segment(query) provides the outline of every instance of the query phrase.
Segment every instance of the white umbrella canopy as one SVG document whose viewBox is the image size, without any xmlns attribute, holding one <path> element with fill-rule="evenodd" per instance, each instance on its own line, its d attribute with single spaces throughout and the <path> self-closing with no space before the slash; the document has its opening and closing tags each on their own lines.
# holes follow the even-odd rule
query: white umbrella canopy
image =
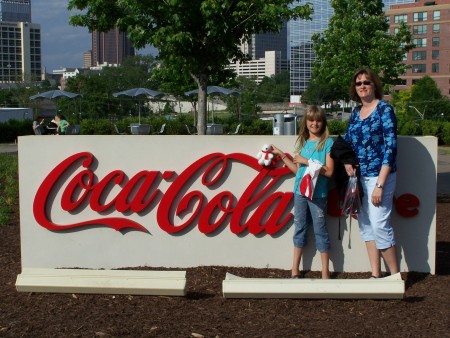
<svg viewBox="0 0 450 338">
<path fill-rule="evenodd" d="M 30 97 L 31 100 L 40 99 L 50 99 L 50 100 L 58 98 L 68 98 L 70 99 L 79 97 L 83 96 L 81 94 L 68 92 L 60 90 L 53 90 L 41 93 L 31 96 Z"/>
<path fill-rule="evenodd" d="M 165 95 L 165 94 L 158 91 L 153 90 L 145 88 L 134 88 L 132 89 L 131 89 L 115 93 L 113 93 L 113 96 L 116 97 L 126 96 L 129 97 L 145 97 L 143 96 L 154 98 L 161 97 Z M 139 100 L 139 125 L 140 123 L 141 113 L 140 102 L 140 98 Z"/>
</svg>

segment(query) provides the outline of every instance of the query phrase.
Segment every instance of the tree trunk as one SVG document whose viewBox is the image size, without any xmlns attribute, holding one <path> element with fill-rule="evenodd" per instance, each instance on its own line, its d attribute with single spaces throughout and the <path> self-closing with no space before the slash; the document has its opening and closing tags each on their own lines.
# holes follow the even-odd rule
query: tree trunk
<svg viewBox="0 0 450 338">
<path fill-rule="evenodd" d="M 207 96 L 208 76 L 201 73 L 198 77 L 191 75 L 194 79 L 198 85 L 199 92 L 198 93 L 198 110 L 197 129 L 198 135 L 206 135 L 207 123 Z"/>
</svg>

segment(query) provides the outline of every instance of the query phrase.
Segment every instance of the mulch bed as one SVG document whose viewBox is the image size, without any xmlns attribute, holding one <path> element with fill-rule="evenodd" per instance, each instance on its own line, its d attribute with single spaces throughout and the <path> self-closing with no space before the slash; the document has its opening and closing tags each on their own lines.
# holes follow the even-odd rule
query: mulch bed
<svg viewBox="0 0 450 338">
<path fill-rule="evenodd" d="M 437 214 L 437 250 L 436 275 L 420 273 L 401 273 L 407 285 L 404 300 L 316 300 L 274 299 L 224 299 L 222 295 L 222 282 L 227 272 L 244 277 L 289 277 L 290 271 L 275 269 L 261 269 L 212 266 L 187 269 L 188 292 L 186 297 L 68 294 L 18 293 L 15 289 L 15 279 L 21 271 L 18 214 L 12 224 L 0 225 L 0 263 L 2 270 L 0 277 L 0 337 L 237 337 L 388 337 L 448 337 L 450 330 L 449 321 L 450 291 L 450 197 L 438 195 Z M 333 278 L 367 278 L 369 273 L 337 273 Z M 319 278 L 319 272 L 307 272 L 306 277 Z"/>
</svg>

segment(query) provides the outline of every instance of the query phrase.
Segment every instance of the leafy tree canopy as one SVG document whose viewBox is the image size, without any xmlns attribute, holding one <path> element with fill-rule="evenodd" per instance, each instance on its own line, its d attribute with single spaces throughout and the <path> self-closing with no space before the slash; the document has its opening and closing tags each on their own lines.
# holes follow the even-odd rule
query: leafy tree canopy
<svg viewBox="0 0 450 338">
<path fill-rule="evenodd" d="M 194 0 L 190 1 L 180 0 L 150 1 L 126 0 L 70 0 L 68 9 L 79 9 L 83 13 L 72 16 L 70 22 L 75 25 L 87 27 L 91 30 L 107 31 L 115 26 L 129 33 L 130 39 L 138 49 L 150 43 L 159 50 L 159 57 L 167 67 L 173 68 L 180 73 L 188 73 L 195 81 L 199 88 L 199 110 L 198 129 L 200 134 L 206 133 L 206 90 L 210 77 L 216 77 L 217 83 L 228 80 L 224 77 L 231 75 L 224 70 L 230 59 L 241 60 L 246 58 L 237 45 L 254 33 L 279 31 L 284 21 L 309 17 L 312 11 L 310 4 L 291 6 L 296 1 L 288 0 Z"/>
<path fill-rule="evenodd" d="M 416 83 L 411 88 L 411 96 L 409 104 L 413 106 L 426 116 L 424 117 L 427 118 L 446 117 L 446 119 L 450 119 L 450 101 L 447 97 L 442 95 L 435 81 L 430 76 L 426 76 L 414 82 Z"/>
<path fill-rule="evenodd" d="M 342 92 L 343 89 L 347 90 L 353 73 L 361 67 L 369 67 L 380 74 L 385 85 L 393 85 L 398 83 L 398 75 L 404 73 L 406 65 L 402 63 L 403 57 L 413 46 L 410 42 L 411 35 L 406 25 L 401 24 L 397 33 L 393 35 L 387 34 L 389 26 L 383 11 L 383 2 L 379 0 L 331 0 L 331 4 L 334 10 L 334 14 L 330 19 L 328 27 L 324 32 L 316 34 L 312 37 L 313 43 L 313 49 L 319 61 L 314 65 L 312 86 L 316 83 L 328 83 L 335 87 L 337 92 Z"/>
</svg>

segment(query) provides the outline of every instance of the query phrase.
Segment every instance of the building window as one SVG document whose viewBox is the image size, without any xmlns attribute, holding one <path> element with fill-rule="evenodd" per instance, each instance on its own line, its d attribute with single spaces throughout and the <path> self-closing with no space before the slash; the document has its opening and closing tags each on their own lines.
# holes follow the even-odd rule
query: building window
<svg viewBox="0 0 450 338">
<path fill-rule="evenodd" d="M 418 34 L 426 34 L 427 32 L 427 25 L 416 25 L 418 26 L 413 26 L 413 34 L 417 35 Z"/>
<path fill-rule="evenodd" d="M 419 13 L 414 13 L 413 16 L 413 21 L 416 22 L 427 21 L 427 12 L 417 12 Z"/>
<path fill-rule="evenodd" d="M 407 15 L 405 14 L 401 15 L 395 15 L 394 18 L 394 23 L 399 24 L 397 23 L 405 22 L 406 24 L 407 20 Z"/>
<path fill-rule="evenodd" d="M 420 48 L 421 47 L 426 47 L 426 38 L 420 38 L 416 39 L 413 39 L 413 43 L 415 46 Z"/>
<path fill-rule="evenodd" d="M 413 64 L 412 67 L 412 72 L 415 73 L 425 73 L 426 71 L 426 65 L 424 64 Z"/>
<path fill-rule="evenodd" d="M 414 52 L 413 53 L 412 59 L 415 61 L 418 60 L 426 60 L 426 51 L 416 51 Z"/>
<path fill-rule="evenodd" d="M 440 24 L 433 24 L 433 33 L 439 33 L 440 31 Z"/>
<path fill-rule="evenodd" d="M 440 52 L 439 50 L 432 50 L 432 59 L 435 60 L 439 60 L 439 56 Z"/>
<path fill-rule="evenodd" d="M 432 72 L 434 73 L 438 73 L 439 71 L 439 64 L 437 63 L 433 63 L 432 66 Z"/>
<path fill-rule="evenodd" d="M 397 85 L 406 85 L 407 83 L 408 82 L 404 79 L 399 79 L 399 84 Z"/>
<path fill-rule="evenodd" d="M 432 40 L 432 46 L 436 47 L 440 45 L 440 38 L 438 37 L 433 37 Z"/>
<path fill-rule="evenodd" d="M 440 20 L 440 11 L 434 11 L 433 14 L 433 20 Z"/>
</svg>

